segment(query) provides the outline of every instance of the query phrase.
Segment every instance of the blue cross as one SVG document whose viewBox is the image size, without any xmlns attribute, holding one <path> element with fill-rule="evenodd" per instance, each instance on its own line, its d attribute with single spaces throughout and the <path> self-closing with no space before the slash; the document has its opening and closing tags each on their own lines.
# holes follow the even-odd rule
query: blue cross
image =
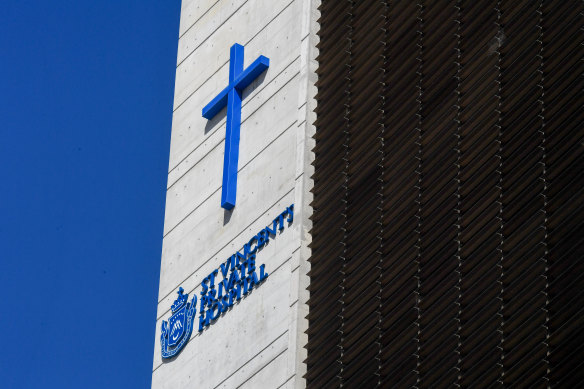
<svg viewBox="0 0 584 389">
<path fill-rule="evenodd" d="M 235 206 L 237 183 L 238 161 L 239 150 L 241 115 L 242 99 L 242 91 L 248 86 L 263 72 L 269 67 L 269 59 L 264 56 L 260 56 L 247 68 L 243 70 L 244 47 L 236 43 L 231 47 L 230 52 L 229 85 L 224 89 L 209 103 L 202 109 L 202 116 L 208 119 L 212 119 L 223 107 L 227 106 L 226 132 L 221 203 L 222 208 L 229 210 Z"/>
</svg>

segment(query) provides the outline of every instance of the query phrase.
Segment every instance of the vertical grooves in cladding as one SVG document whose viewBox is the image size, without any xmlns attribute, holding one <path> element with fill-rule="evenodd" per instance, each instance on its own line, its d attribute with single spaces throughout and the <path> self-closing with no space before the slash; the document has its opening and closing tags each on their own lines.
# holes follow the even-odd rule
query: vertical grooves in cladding
<svg viewBox="0 0 584 389">
<path fill-rule="evenodd" d="M 501 271 L 500 263 L 502 256 L 501 244 L 500 161 L 500 102 L 499 55 L 496 45 L 499 34 L 497 7 L 466 1 L 461 4 L 461 93 L 460 97 L 461 115 L 461 137 L 460 141 L 461 159 L 461 246 L 462 268 L 461 305 L 461 387 L 476 387 L 480 384 L 492 385 L 501 377 L 500 327 L 502 322 L 500 297 L 501 287 L 500 281 Z M 473 76 L 479 68 L 480 74 Z M 484 54 L 485 46 L 489 50 Z"/>
<path fill-rule="evenodd" d="M 495 364 L 497 375 L 496 386 L 503 386 L 504 370 L 503 362 L 505 357 L 504 352 L 505 331 L 504 330 L 504 285 L 503 281 L 504 267 L 504 255 L 503 244 L 504 240 L 503 227 L 504 223 L 503 214 L 503 149 L 503 129 L 502 122 L 503 118 L 502 103 L 502 57 L 500 49 L 504 40 L 503 26 L 501 20 L 501 1 L 497 0 L 495 9 L 496 13 L 496 21 L 497 31 L 495 37 L 491 43 L 495 49 L 497 60 L 497 90 L 496 92 L 497 104 L 495 111 L 497 114 L 497 121 L 496 128 L 498 149 L 497 154 L 498 163 L 497 170 L 498 179 L 497 186 L 498 193 L 496 203 L 498 207 L 497 222 L 498 220 L 498 243 L 497 248 L 498 254 L 497 273 L 498 299 L 499 308 L 495 317 L 499 323 L 496 338 L 500 338 L 496 351 L 492 354 L 498 358 Z M 483 378 L 481 374 L 481 382 Z"/>
<path fill-rule="evenodd" d="M 456 349 L 458 344 L 457 331 L 458 265 L 457 254 L 456 175 L 457 147 L 456 129 L 456 75 L 457 69 L 455 61 L 456 55 L 456 10 L 450 2 L 435 2 L 429 1 L 424 4 L 421 16 L 423 20 L 421 37 L 422 49 L 421 53 L 422 75 L 420 83 L 422 92 L 420 96 L 421 156 L 420 272 L 420 380 L 420 386 L 452 387 L 456 383 L 458 374 L 456 367 L 458 360 Z M 444 53 L 452 60 L 442 61 Z"/>
<path fill-rule="evenodd" d="M 415 187 L 417 190 L 416 203 L 417 207 L 416 216 L 416 258 L 414 262 L 416 267 L 416 273 L 414 277 L 416 282 L 415 297 L 415 304 L 416 314 L 415 325 L 417 330 L 415 338 L 416 342 L 416 349 L 414 355 L 416 359 L 416 366 L 415 370 L 416 378 L 415 388 L 419 388 L 422 383 L 420 371 L 421 369 L 421 315 L 421 265 L 422 247 L 421 243 L 422 205 L 422 145 L 422 103 L 423 57 L 423 5 L 419 0 L 416 3 L 418 9 L 417 16 L 417 38 L 418 54 L 416 58 L 417 64 L 417 96 L 416 129 L 417 137 L 416 141 L 417 151 L 417 166 L 416 170 L 417 178 L 417 184 Z"/>
<path fill-rule="evenodd" d="M 343 127 L 344 139 L 343 149 L 344 149 L 342 178 L 344 182 L 343 189 L 343 201 L 344 207 L 341 212 L 344 218 L 342 229 L 342 237 L 343 251 L 340 259 L 342 263 L 341 268 L 342 277 L 341 286 L 342 290 L 340 300 L 341 307 L 340 320 L 340 341 L 339 345 L 340 351 L 339 366 L 339 370 L 336 377 L 338 381 L 338 386 L 343 388 L 345 375 L 346 343 L 345 335 L 347 322 L 345 301 L 347 297 L 347 252 L 348 220 L 349 188 L 349 170 L 350 148 L 350 134 L 351 122 L 350 124 L 351 113 L 352 61 L 352 38 L 353 34 L 352 30 L 353 12 L 353 4 L 352 0 L 345 0 L 347 3 L 347 11 L 348 16 L 347 25 L 348 30 L 347 35 L 347 50 L 348 56 L 346 66 L 348 68 L 345 80 L 344 116 L 343 117 L 345 122 Z"/>
<path fill-rule="evenodd" d="M 538 86 L 541 59 L 539 55 L 538 4 L 533 1 L 506 0 L 501 2 L 501 22 L 504 27 L 504 34 L 510 38 L 501 47 L 502 112 L 503 144 L 502 162 L 503 242 L 503 294 L 504 338 L 503 349 L 504 353 L 503 368 L 505 374 L 502 380 L 506 386 L 523 384 L 529 387 L 545 386 L 544 380 L 547 368 L 545 361 L 547 350 L 545 346 L 545 260 L 545 246 L 541 243 L 545 237 L 545 230 L 542 226 L 545 218 L 541 159 L 543 155 L 541 147 L 542 140 L 539 122 L 541 90 Z"/>
<path fill-rule="evenodd" d="M 377 236 L 379 246 L 377 252 L 379 260 L 378 265 L 379 276 L 377 281 L 379 290 L 377 296 L 378 300 L 377 321 L 377 345 L 378 349 L 377 356 L 377 369 L 376 373 L 378 386 L 383 383 L 382 375 L 383 345 L 383 285 L 384 249 L 383 244 L 385 211 L 384 207 L 385 203 L 386 171 L 384 164 L 386 159 L 385 144 L 386 130 L 385 125 L 387 118 L 387 104 L 386 96 L 388 81 L 386 67 L 389 60 L 389 31 L 387 27 L 389 19 L 389 4 L 384 0 L 379 1 L 381 12 L 378 16 L 380 17 L 382 35 L 380 40 L 377 44 L 381 46 L 379 71 L 381 75 L 378 98 L 380 99 L 380 115 L 378 124 L 379 128 L 379 150 L 380 160 L 378 165 L 379 171 L 379 206 L 378 210 L 379 218 L 377 222 L 379 227 L 379 232 Z"/>
<path fill-rule="evenodd" d="M 321 259 L 312 264 L 310 272 L 311 283 L 309 287 L 310 298 L 307 304 L 321 308 L 310 311 L 308 318 L 310 324 L 307 332 L 309 345 L 327 345 L 327 347 L 312 347 L 307 360 L 307 381 L 316 387 L 338 387 L 339 362 L 341 357 L 340 340 L 340 332 L 342 264 L 343 247 L 341 234 L 344 221 L 343 211 L 346 205 L 343 201 L 344 191 L 343 162 L 345 133 L 337 129 L 345 127 L 344 118 L 344 85 L 348 72 L 346 64 L 348 59 L 347 42 L 347 2 L 323 2 L 320 7 L 321 14 L 326 15 L 320 19 L 320 36 L 319 51 L 329 55 L 321 55 L 317 58 L 319 62 L 316 100 L 318 105 L 325 110 L 316 120 L 315 155 L 319 157 L 314 162 L 315 171 L 313 178 L 316 186 L 312 191 L 316 197 L 312 205 L 320 211 L 312 216 L 313 225 L 312 234 L 324 238 L 311 243 L 312 254 Z M 335 85 L 337 80 L 342 80 L 341 85 Z"/>
<path fill-rule="evenodd" d="M 455 240 L 456 246 L 456 260 L 457 264 L 456 271 L 456 310 L 457 310 L 455 319 L 456 323 L 456 340 L 457 342 L 455 351 L 457 360 L 455 365 L 456 377 L 454 384 L 455 387 L 460 388 L 462 376 L 461 371 L 461 348 L 462 344 L 461 339 L 461 319 L 462 313 L 461 300 L 462 294 L 461 290 L 462 280 L 462 260 L 461 253 L 462 249 L 461 238 L 461 140 L 461 83 L 462 65 L 461 61 L 462 57 L 461 52 L 461 0 L 457 0 L 454 7 L 456 12 L 455 16 L 456 30 L 454 35 L 456 42 L 455 52 L 456 58 L 454 62 L 456 66 L 456 73 L 455 77 L 456 83 L 456 116 L 455 118 L 456 128 L 455 132 L 456 142 L 455 150 L 456 154 L 456 204 L 454 210 L 456 218 L 456 236 Z"/>
<path fill-rule="evenodd" d="M 385 80 L 384 96 L 386 104 L 384 123 L 384 180 L 387 184 L 383 188 L 384 199 L 383 242 L 382 254 L 383 258 L 382 328 L 381 383 L 400 383 L 407 387 L 415 385 L 417 378 L 416 371 L 417 330 L 416 292 L 417 252 L 416 215 L 418 210 L 416 185 L 418 178 L 416 171 L 418 165 L 416 140 L 418 136 L 416 127 L 418 106 L 417 69 L 417 5 L 413 2 L 389 2 L 385 22 L 387 59 L 383 65 Z"/>
<path fill-rule="evenodd" d="M 578 387 L 584 380 L 584 365 L 580 357 L 584 351 L 584 208 L 584 48 L 583 35 L 584 1 L 553 2 L 542 0 L 455 1 L 322 0 L 320 17 L 313 200 L 307 371 L 308 388 L 343 387 Z"/>
<path fill-rule="evenodd" d="M 549 359 L 549 295 L 548 291 L 549 285 L 549 280 L 548 273 L 549 269 L 548 256 L 549 254 L 547 242 L 548 235 L 547 224 L 547 197 L 546 160 L 546 145 L 545 122 L 544 85 L 543 87 L 544 75 L 543 26 L 543 6 L 544 0 L 540 0 L 537 11 L 539 16 L 537 26 L 539 33 L 538 39 L 539 51 L 538 55 L 539 61 L 538 76 L 538 87 L 540 91 L 540 95 L 538 100 L 540 109 L 539 116 L 539 133 L 541 141 L 540 147 L 542 152 L 540 162 L 542 167 L 541 176 L 543 183 L 542 196 L 543 206 L 542 210 L 543 214 L 543 222 L 542 227 L 544 231 L 541 243 L 544 248 L 542 259 L 543 265 L 543 270 L 542 275 L 545 281 L 545 285 L 543 291 L 545 301 L 544 312 L 544 347 L 546 351 L 546 355 L 542 361 L 545 371 L 542 378 L 543 382 L 546 386 L 550 386 L 549 377 L 550 370 Z"/>
<path fill-rule="evenodd" d="M 549 306 L 549 362 L 550 368 L 549 379 L 552 386 L 573 387 L 580 386 L 584 379 L 584 371 L 581 357 L 583 353 L 584 299 L 583 277 L 584 273 L 584 230 L 583 226 L 584 212 L 584 137 L 582 128 L 584 113 L 582 108 L 584 81 L 582 67 L 584 52 L 582 28 L 583 24 L 584 2 L 578 1 L 559 5 L 545 2 L 543 8 L 543 40 L 544 54 L 543 69 L 544 73 L 543 84 L 544 89 L 543 102 L 545 108 L 544 117 L 546 139 L 546 179 L 548 248 Z"/>
</svg>

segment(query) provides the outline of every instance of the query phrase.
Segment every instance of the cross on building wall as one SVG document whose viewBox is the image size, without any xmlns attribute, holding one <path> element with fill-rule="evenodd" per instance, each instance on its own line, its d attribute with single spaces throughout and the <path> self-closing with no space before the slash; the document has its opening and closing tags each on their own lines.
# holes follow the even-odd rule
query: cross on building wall
<svg viewBox="0 0 584 389">
<path fill-rule="evenodd" d="M 242 98 L 242 92 L 248 86 L 262 73 L 269 67 L 269 59 L 263 55 L 258 57 L 247 69 L 243 70 L 244 47 L 236 43 L 230 48 L 229 84 L 209 103 L 202 109 L 202 116 L 210 120 L 222 109 L 227 105 L 226 130 L 224 160 L 221 203 L 221 207 L 230 211 L 235 206 L 236 198 L 241 116 Z"/>
</svg>

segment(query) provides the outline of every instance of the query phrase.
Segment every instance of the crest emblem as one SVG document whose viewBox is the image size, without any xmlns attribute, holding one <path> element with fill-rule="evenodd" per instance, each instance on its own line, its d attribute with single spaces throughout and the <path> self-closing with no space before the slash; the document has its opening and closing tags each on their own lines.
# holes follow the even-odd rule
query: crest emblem
<svg viewBox="0 0 584 389">
<path fill-rule="evenodd" d="M 195 295 L 189 304 L 188 299 L 188 294 L 183 294 L 184 290 L 181 286 L 178 291 L 178 296 L 171 308 L 172 315 L 168 322 L 163 320 L 161 328 L 161 346 L 162 358 L 170 358 L 176 355 L 184 346 L 190 338 L 192 332 L 197 298 Z"/>
</svg>

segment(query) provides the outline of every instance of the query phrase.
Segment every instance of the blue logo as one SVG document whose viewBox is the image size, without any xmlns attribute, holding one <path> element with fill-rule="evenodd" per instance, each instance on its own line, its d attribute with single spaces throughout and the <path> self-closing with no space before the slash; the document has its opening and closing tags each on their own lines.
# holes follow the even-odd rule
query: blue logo
<svg viewBox="0 0 584 389">
<path fill-rule="evenodd" d="M 294 207 L 292 203 L 268 225 L 253 236 L 244 244 L 242 248 L 234 253 L 202 280 L 199 303 L 199 334 L 211 325 L 251 292 L 262 284 L 269 276 L 264 264 L 256 266 L 256 257 L 262 249 L 278 236 L 288 226 L 294 221 Z M 168 322 L 163 320 L 161 326 L 161 350 L 162 358 L 170 358 L 178 354 L 189 340 L 192 334 L 197 302 L 197 297 L 193 296 L 192 300 L 188 303 L 188 294 L 184 294 L 184 290 L 181 286 L 178 291 L 178 296 L 171 308 L 172 314 Z"/>
<path fill-rule="evenodd" d="M 178 296 L 171 308 L 172 315 L 168 322 L 162 320 L 161 336 L 162 358 L 170 358 L 176 355 L 184 346 L 190 338 L 193 327 L 197 298 L 195 295 L 189 304 L 188 301 L 188 294 L 183 294 L 184 290 L 181 286 L 178 292 Z"/>
<path fill-rule="evenodd" d="M 248 86 L 262 73 L 269 67 L 269 59 L 264 56 L 260 56 L 247 68 L 243 70 L 244 47 L 236 43 L 231 47 L 230 52 L 229 85 L 224 89 L 208 104 L 202 109 L 202 116 L 207 119 L 212 119 L 223 107 L 227 106 L 225 147 L 222 188 L 221 207 L 230 211 L 235 206 L 236 196 L 241 117 L 242 97 L 242 91 Z"/>
</svg>

